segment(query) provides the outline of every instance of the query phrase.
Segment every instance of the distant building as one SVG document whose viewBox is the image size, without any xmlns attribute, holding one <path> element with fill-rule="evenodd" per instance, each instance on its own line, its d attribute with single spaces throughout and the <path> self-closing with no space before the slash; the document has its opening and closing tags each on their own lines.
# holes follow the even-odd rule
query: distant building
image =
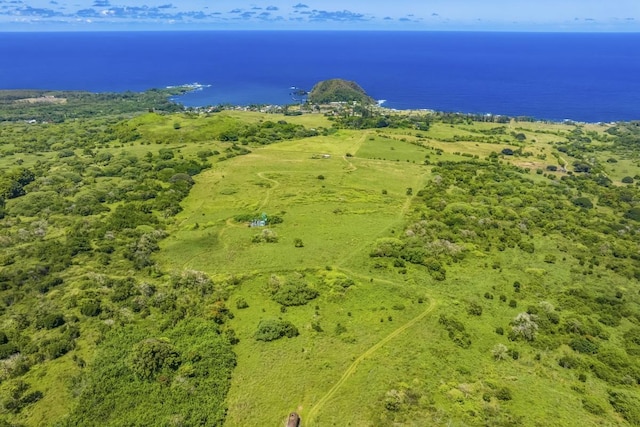
<svg viewBox="0 0 640 427">
<path fill-rule="evenodd" d="M 265 227 L 268 223 L 268 218 L 266 214 L 267 213 L 262 213 L 260 217 L 252 220 L 250 224 L 251 227 Z"/>
</svg>

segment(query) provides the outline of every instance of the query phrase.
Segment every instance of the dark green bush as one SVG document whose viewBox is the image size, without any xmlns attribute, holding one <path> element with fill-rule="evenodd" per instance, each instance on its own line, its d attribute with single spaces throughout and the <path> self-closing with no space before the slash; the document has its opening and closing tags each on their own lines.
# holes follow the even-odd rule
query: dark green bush
<svg viewBox="0 0 640 427">
<path fill-rule="evenodd" d="M 90 300 L 85 300 L 81 303 L 80 308 L 80 312 L 84 315 L 90 317 L 94 317 L 99 315 L 102 311 L 101 305 L 99 300 L 89 299 Z"/>
<path fill-rule="evenodd" d="M 470 347 L 472 342 L 470 334 L 466 332 L 464 324 L 458 320 L 452 317 L 448 317 L 442 313 L 439 319 L 439 323 L 443 325 L 448 332 L 449 338 L 458 346 L 465 349 Z"/>
<path fill-rule="evenodd" d="M 272 296 L 273 300 L 285 306 L 297 306 L 304 305 L 319 296 L 319 292 L 315 289 L 311 288 L 305 283 L 301 281 L 290 281 L 283 285 L 279 286 L 278 290 Z"/>
<path fill-rule="evenodd" d="M 578 197 L 580 198 L 573 199 L 572 202 L 574 205 L 585 209 L 589 209 L 593 208 L 593 203 L 588 198 L 584 197 Z"/>
<path fill-rule="evenodd" d="M 5 344 L 0 344 L 0 360 L 5 359 L 9 357 L 14 354 L 18 353 L 19 351 L 18 347 L 12 343 L 3 343 Z"/>
<path fill-rule="evenodd" d="M 298 329 L 290 322 L 282 320 L 263 320 L 258 324 L 258 329 L 255 335 L 255 339 L 257 340 L 266 342 L 276 340 L 285 337 L 292 338 L 299 335 Z"/>
<path fill-rule="evenodd" d="M 569 346 L 575 351 L 586 354 L 595 354 L 598 352 L 599 346 L 597 343 L 588 338 L 582 337 L 577 337 L 570 341 Z"/>
<path fill-rule="evenodd" d="M 35 323 L 36 328 L 41 329 L 45 328 L 48 329 L 53 329 L 61 326 L 65 324 L 64 315 L 57 313 L 46 314 L 38 317 Z"/>
<path fill-rule="evenodd" d="M 640 207 L 636 207 L 629 209 L 625 215 L 625 217 L 633 220 L 636 221 L 640 222 Z"/>
<path fill-rule="evenodd" d="M 502 387 L 496 391 L 496 398 L 499 400 L 504 401 L 508 401 L 512 400 L 512 393 L 510 389 L 506 387 Z"/>
<path fill-rule="evenodd" d="M 467 310 L 468 314 L 476 316 L 481 316 L 483 311 L 483 310 L 482 306 L 475 302 L 471 302 L 467 308 Z"/>
<path fill-rule="evenodd" d="M 609 402 L 616 411 L 632 425 L 640 425 L 640 399 L 626 392 L 610 390 L 609 392 Z"/>
<path fill-rule="evenodd" d="M 55 359 L 60 357 L 66 354 L 70 351 L 75 347 L 75 343 L 71 338 L 67 337 L 62 337 L 64 338 L 54 340 L 47 343 L 44 347 L 44 351 L 49 359 Z"/>
<path fill-rule="evenodd" d="M 172 344 L 164 340 L 154 339 L 146 339 L 134 345 L 130 358 L 130 366 L 136 377 L 142 380 L 148 380 L 153 378 L 164 369 L 171 370 L 176 370 L 182 362 L 179 354 Z"/>
</svg>

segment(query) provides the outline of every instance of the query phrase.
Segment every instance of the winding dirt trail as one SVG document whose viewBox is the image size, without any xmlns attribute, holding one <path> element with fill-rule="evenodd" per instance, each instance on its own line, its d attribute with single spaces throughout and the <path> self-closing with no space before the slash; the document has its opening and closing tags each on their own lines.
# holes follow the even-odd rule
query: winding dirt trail
<svg viewBox="0 0 640 427">
<path fill-rule="evenodd" d="M 315 418 L 324 405 L 333 397 L 340 388 L 355 372 L 360 363 L 390 341 L 411 327 L 431 313 L 437 305 L 435 300 L 431 300 L 430 304 L 425 311 L 399 328 L 395 330 L 358 357 L 347 369 L 339 380 L 333 386 L 311 409 L 306 418 L 305 424 L 312 426 Z"/>
<path fill-rule="evenodd" d="M 268 189 L 266 193 L 265 198 L 262 202 L 258 208 L 259 211 L 264 209 L 268 204 L 270 200 L 272 192 L 277 188 L 280 186 L 280 182 L 276 180 L 269 178 L 265 176 L 265 172 L 260 172 L 256 174 L 258 175 L 257 176 L 264 180 L 268 181 L 274 184 L 271 188 Z"/>
</svg>

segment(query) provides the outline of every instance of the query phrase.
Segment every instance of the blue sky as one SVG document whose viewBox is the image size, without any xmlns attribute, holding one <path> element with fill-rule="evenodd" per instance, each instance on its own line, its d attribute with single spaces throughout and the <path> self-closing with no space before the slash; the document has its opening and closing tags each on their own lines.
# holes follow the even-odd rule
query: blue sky
<svg viewBox="0 0 640 427">
<path fill-rule="evenodd" d="M 640 0 L 389 0 L 351 0 L 296 1 L 278 0 L 261 1 L 193 0 L 141 0 L 0 0 L 0 31 L 119 30 L 285 30 L 309 29 L 314 30 L 426 30 L 553 31 L 629 31 L 640 32 Z"/>
</svg>

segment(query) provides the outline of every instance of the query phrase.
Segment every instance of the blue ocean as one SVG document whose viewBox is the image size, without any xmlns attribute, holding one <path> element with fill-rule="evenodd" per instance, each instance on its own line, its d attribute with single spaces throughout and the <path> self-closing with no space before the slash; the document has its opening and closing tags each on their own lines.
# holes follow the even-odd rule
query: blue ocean
<svg viewBox="0 0 640 427">
<path fill-rule="evenodd" d="M 319 80 L 341 78 L 357 81 L 374 99 L 385 100 L 384 106 L 399 109 L 428 109 L 455 112 L 524 116 L 553 120 L 568 119 L 593 122 L 640 119 L 640 34 L 550 33 L 393 32 L 208 32 L 19 33 L 0 33 L 0 89 L 39 89 L 103 91 L 137 91 L 196 82 L 210 86 L 180 98 L 180 102 L 188 106 L 231 104 L 291 104 L 291 86 L 309 90 Z"/>
</svg>

